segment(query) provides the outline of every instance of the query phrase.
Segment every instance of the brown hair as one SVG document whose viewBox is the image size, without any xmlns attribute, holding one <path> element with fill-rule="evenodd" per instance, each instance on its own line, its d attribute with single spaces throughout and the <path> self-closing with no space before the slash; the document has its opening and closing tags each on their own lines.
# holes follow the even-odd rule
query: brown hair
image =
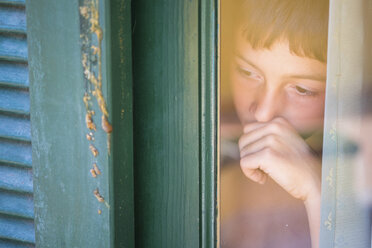
<svg viewBox="0 0 372 248">
<path fill-rule="evenodd" d="M 242 34 L 252 46 L 254 49 L 269 48 L 277 41 L 288 41 L 289 45 L 290 51 L 299 56 L 304 56 L 316 59 L 322 62 L 327 62 L 328 15 L 329 5 L 329 0 L 242 0 L 240 7 L 238 18 L 236 20 L 239 28 L 242 28 Z"/>
</svg>

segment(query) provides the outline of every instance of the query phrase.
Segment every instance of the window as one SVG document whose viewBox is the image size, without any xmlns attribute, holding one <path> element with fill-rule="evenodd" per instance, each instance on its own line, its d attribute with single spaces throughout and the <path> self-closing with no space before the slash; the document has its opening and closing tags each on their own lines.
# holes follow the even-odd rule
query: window
<svg viewBox="0 0 372 248">
<path fill-rule="evenodd" d="M 224 40 L 220 45 L 219 29 L 225 15 L 220 16 L 220 2 L 216 0 L 118 1 L 87 0 L 71 1 L 35 1 L 26 2 L 28 52 L 30 75 L 30 86 L 35 217 L 35 242 L 37 246 L 54 247 L 217 247 L 220 243 L 219 219 L 221 214 L 219 206 L 220 186 L 219 149 L 229 149 L 219 135 L 220 111 L 219 99 L 224 100 L 223 84 L 219 89 L 219 82 L 224 80 L 219 59 L 221 48 L 223 53 Z M 360 205 L 357 200 L 349 200 L 357 195 L 349 186 L 354 181 L 350 175 L 355 166 L 347 166 L 346 153 L 353 136 L 347 136 L 344 118 L 352 116 L 352 129 L 363 122 L 353 115 L 360 104 L 355 104 L 362 92 L 367 92 L 370 75 L 369 30 L 371 4 L 367 1 L 359 0 L 350 2 L 331 1 L 324 144 L 322 175 L 322 209 L 320 239 L 320 247 L 366 247 L 370 244 L 368 204 Z M 92 74 L 101 84 L 93 85 Z M 108 131 L 107 121 L 113 127 L 112 132 Z M 364 183 L 362 192 L 367 192 L 368 185 Z M 304 89 L 294 88 L 304 94 Z M 86 68 L 88 59 L 91 66 Z"/>
</svg>

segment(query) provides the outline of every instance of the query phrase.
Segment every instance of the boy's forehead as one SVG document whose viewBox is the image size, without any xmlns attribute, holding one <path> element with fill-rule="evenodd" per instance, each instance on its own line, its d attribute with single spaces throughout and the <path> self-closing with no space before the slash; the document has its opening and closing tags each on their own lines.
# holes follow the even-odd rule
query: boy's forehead
<svg viewBox="0 0 372 248">
<path fill-rule="evenodd" d="M 264 48 L 254 49 L 248 41 L 241 37 L 236 40 L 235 55 L 238 59 L 249 64 L 259 70 L 264 71 L 270 70 L 282 74 L 282 75 L 287 74 L 294 76 L 308 75 L 315 77 L 316 80 L 325 81 L 326 71 L 326 63 L 304 56 L 297 55 L 290 51 L 289 44 L 287 41 L 280 41 L 276 42 L 269 48 Z"/>
<path fill-rule="evenodd" d="M 257 33 L 258 28 L 248 31 L 247 30 L 245 24 L 239 23 L 233 30 L 233 34 L 231 38 L 232 43 L 241 42 L 239 41 L 246 42 L 249 44 L 253 44 L 253 47 L 258 50 L 264 49 L 269 49 L 274 46 L 278 45 L 282 45 L 286 48 L 289 48 L 288 44 L 290 44 L 290 52 L 298 56 L 316 60 L 322 63 L 326 63 L 327 57 L 327 42 L 325 38 L 325 43 L 326 44 L 317 44 L 324 40 L 320 36 L 317 40 L 316 38 L 311 39 L 302 32 L 299 32 L 295 34 L 287 33 L 282 30 L 275 30 L 274 27 L 268 27 L 266 30 L 264 29 Z"/>
</svg>

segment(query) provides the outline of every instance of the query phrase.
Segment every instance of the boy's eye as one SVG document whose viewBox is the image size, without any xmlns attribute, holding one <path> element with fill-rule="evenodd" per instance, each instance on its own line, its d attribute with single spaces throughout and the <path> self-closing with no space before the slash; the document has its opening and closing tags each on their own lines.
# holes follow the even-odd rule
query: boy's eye
<svg viewBox="0 0 372 248">
<path fill-rule="evenodd" d="M 242 67 L 237 67 L 238 72 L 243 76 L 246 77 L 253 79 L 261 80 L 259 79 L 261 79 L 260 75 L 257 74 L 249 70 L 241 68 Z"/>
<path fill-rule="evenodd" d="M 295 86 L 296 92 L 301 95 L 306 96 L 312 96 L 316 95 L 316 92 L 306 89 L 300 86 Z"/>
<path fill-rule="evenodd" d="M 239 73 L 240 73 L 244 76 L 251 76 L 252 74 L 253 73 L 249 71 L 241 68 L 239 66 L 238 69 Z"/>
</svg>

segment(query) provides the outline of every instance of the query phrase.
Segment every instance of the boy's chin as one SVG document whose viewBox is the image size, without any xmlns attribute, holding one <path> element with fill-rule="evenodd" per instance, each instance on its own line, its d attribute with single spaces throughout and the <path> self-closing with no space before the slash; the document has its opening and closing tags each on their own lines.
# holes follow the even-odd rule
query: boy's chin
<svg viewBox="0 0 372 248">
<path fill-rule="evenodd" d="M 314 135 L 319 136 L 323 134 L 323 129 L 317 129 L 313 130 L 309 131 L 310 130 L 304 131 L 298 131 L 298 133 L 302 138 L 306 140 L 307 139 Z"/>
<path fill-rule="evenodd" d="M 323 130 L 321 129 L 313 132 L 304 134 L 300 134 L 311 149 L 319 155 L 322 153 L 323 143 Z"/>
<path fill-rule="evenodd" d="M 313 123 L 313 125 L 308 125 L 301 123 L 302 124 L 296 123 L 297 124 L 292 124 L 295 129 L 296 129 L 298 134 L 304 139 L 306 139 L 314 135 L 318 135 L 318 136 L 323 133 L 323 121 L 317 123 Z"/>
<path fill-rule="evenodd" d="M 299 135 L 305 139 L 306 139 L 314 135 L 318 135 L 323 133 L 323 123 L 320 123 L 322 124 L 311 126 L 312 127 L 300 128 L 296 128 L 296 126 L 294 126 L 297 131 Z"/>
</svg>

